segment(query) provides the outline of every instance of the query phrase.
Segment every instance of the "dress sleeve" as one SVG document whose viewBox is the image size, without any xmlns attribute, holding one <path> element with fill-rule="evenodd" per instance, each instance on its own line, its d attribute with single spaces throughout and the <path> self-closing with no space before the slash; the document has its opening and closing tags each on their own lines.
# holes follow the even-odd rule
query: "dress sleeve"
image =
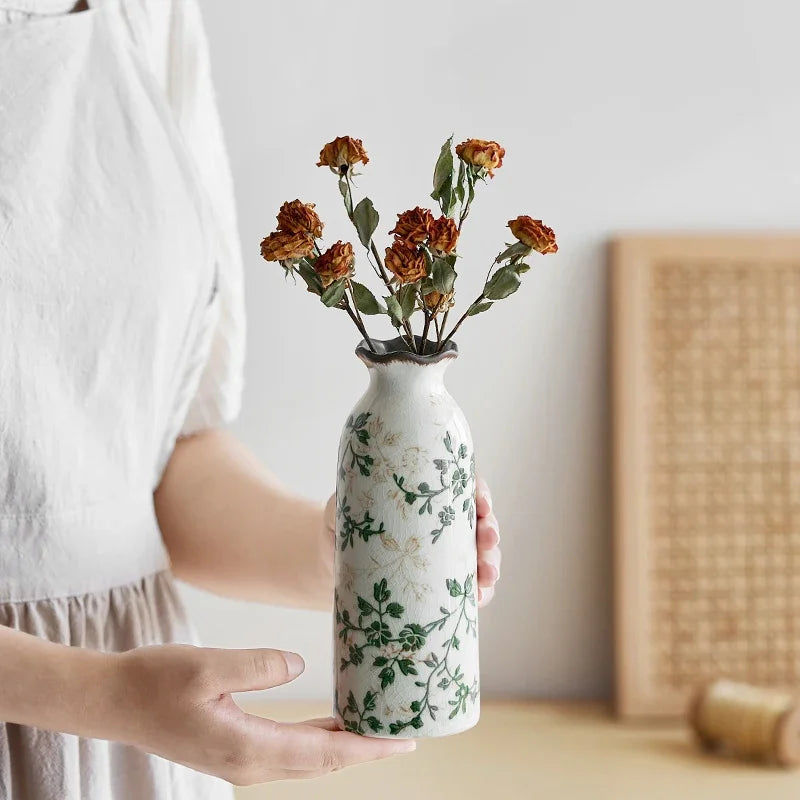
<svg viewBox="0 0 800 800">
<path fill-rule="evenodd" d="M 207 359 L 180 431 L 181 436 L 230 422 L 238 415 L 241 402 L 245 348 L 245 318 L 242 261 L 232 179 L 212 82 L 208 45 L 197 0 L 172 0 L 165 88 L 179 128 L 195 163 L 211 212 L 209 216 L 216 228 L 215 237 L 217 244 L 215 310 Z"/>
</svg>

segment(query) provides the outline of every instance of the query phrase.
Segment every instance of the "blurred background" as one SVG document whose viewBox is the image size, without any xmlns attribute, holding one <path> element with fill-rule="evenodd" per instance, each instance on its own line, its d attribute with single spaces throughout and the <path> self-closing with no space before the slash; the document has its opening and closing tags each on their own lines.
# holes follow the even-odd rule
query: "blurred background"
<svg viewBox="0 0 800 800">
<path fill-rule="evenodd" d="M 559 254 L 537 261 L 521 289 L 497 312 L 476 318 L 459 333 L 460 359 L 449 369 L 448 386 L 471 422 L 479 467 L 492 489 L 502 527 L 504 571 L 495 601 L 481 616 L 482 691 L 487 698 L 608 699 L 613 691 L 610 363 L 607 244 L 619 232 L 653 231 L 712 232 L 796 229 L 800 218 L 800 55 L 796 44 L 800 7 L 786 0 L 752 4 L 736 0 L 686 0 L 657 4 L 621 0 L 538 3 L 519 0 L 407 0 L 403 3 L 315 0 L 293 3 L 202 0 L 220 105 L 237 189 L 247 285 L 249 344 L 244 405 L 235 430 L 289 486 L 322 502 L 333 491 L 336 448 L 341 425 L 366 384 L 366 370 L 351 353 L 356 342 L 351 323 L 326 311 L 259 257 L 259 241 L 272 229 L 279 204 L 294 197 L 316 203 L 329 240 L 352 237 L 332 175 L 315 165 L 321 145 L 340 134 L 362 138 L 371 160 L 358 184 L 381 212 L 383 239 L 397 211 L 429 202 L 432 166 L 446 137 L 495 139 L 507 148 L 503 169 L 479 195 L 463 235 L 460 301 L 476 294 L 512 218 L 522 213 L 543 219 L 558 234 Z M 227 646 L 271 646 L 300 651 L 309 665 L 301 678 L 269 696 L 324 701 L 331 695 L 331 623 L 328 615 L 228 602 L 187 589 L 188 601 L 205 643 Z"/>
<path fill-rule="evenodd" d="M 472 319 L 459 335 L 460 357 L 448 373 L 448 386 L 471 422 L 480 471 L 490 482 L 502 528 L 505 560 L 500 591 L 481 619 L 483 691 L 500 696 L 606 697 L 612 688 L 610 444 L 606 243 L 622 229 L 725 230 L 796 227 L 800 218 L 800 59 L 794 39 L 800 11 L 790 2 L 763 2 L 757 12 L 746 2 L 679 2 L 661 6 L 630 1 L 535 3 L 499 0 L 489 7 L 463 0 L 408 0 L 402 4 L 315 0 L 292 4 L 203 1 L 218 95 L 236 185 L 246 272 L 249 333 L 245 397 L 236 430 L 289 486 L 313 498 L 326 499 L 334 487 L 336 449 L 342 423 L 366 385 L 366 370 L 351 353 L 356 342 L 350 321 L 327 312 L 258 255 L 260 239 L 273 228 L 278 206 L 288 198 L 316 202 L 330 239 L 353 237 L 331 173 L 315 166 L 321 145 L 340 134 L 362 138 L 372 160 L 358 184 L 382 212 L 384 237 L 396 212 L 428 201 L 433 163 L 446 136 L 494 138 L 508 149 L 504 167 L 479 196 L 463 236 L 462 296 L 473 298 L 504 236 L 506 221 L 521 213 L 541 218 L 558 232 L 560 254 L 541 260 L 500 312 Z M 306 654 L 307 673 L 277 694 L 326 698 L 330 692 L 330 621 L 327 615 L 235 604 L 189 592 L 192 609 L 205 641 L 227 646 L 274 645 Z"/>
</svg>

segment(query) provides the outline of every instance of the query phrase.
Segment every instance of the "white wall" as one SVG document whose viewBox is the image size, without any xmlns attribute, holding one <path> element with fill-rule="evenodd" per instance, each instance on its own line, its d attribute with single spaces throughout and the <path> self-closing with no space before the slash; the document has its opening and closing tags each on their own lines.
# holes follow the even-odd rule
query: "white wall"
<svg viewBox="0 0 800 800">
<path fill-rule="evenodd" d="M 796 40 L 800 14 L 794 2 L 592 0 L 555 2 L 448 0 L 306 0 L 296 3 L 202 0 L 215 62 L 218 92 L 237 184 L 248 283 L 249 357 L 244 411 L 235 429 L 290 485 L 321 499 L 333 488 L 335 449 L 341 423 L 365 384 L 365 368 L 350 354 L 358 336 L 344 315 L 325 310 L 299 287 L 285 285 L 278 268 L 261 262 L 257 249 L 284 198 L 317 202 L 329 236 L 351 238 L 332 174 L 314 166 L 321 143 L 343 133 L 363 138 L 372 160 L 360 183 L 385 216 L 427 201 L 432 163 L 445 136 L 496 138 L 508 148 L 506 164 L 478 199 L 462 241 L 461 300 L 474 295 L 504 235 L 505 221 L 523 212 L 543 219 L 557 230 L 561 253 L 539 260 L 519 293 L 491 313 L 470 321 L 458 338 L 462 356 L 450 369 L 449 385 L 471 421 L 481 470 L 493 488 L 503 528 L 504 566 L 500 594 L 481 619 L 483 686 L 488 693 L 559 696 L 605 695 L 612 684 L 605 241 L 619 229 L 702 229 L 796 227 L 800 218 L 800 58 Z M 327 696 L 330 679 L 329 617 L 235 604 L 190 592 L 191 608 L 208 643 L 295 648 L 306 656 L 309 671 L 284 693 L 296 696 Z"/>
</svg>

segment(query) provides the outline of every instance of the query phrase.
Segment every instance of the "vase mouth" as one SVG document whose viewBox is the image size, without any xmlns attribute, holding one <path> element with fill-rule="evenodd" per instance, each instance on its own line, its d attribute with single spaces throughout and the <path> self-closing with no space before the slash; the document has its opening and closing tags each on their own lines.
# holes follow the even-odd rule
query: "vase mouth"
<svg viewBox="0 0 800 800">
<path fill-rule="evenodd" d="M 371 350 L 365 339 L 361 341 L 355 349 L 356 355 L 369 367 L 374 365 L 401 362 L 412 363 L 424 366 L 434 364 L 444 360 L 456 358 L 458 354 L 458 348 L 455 342 L 451 340 L 446 343 L 439 353 L 431 352 L 425 355 L 413 352 L 403 338 L 399 336 L 393 339 L 383 340 L 372 339 L 375 351 Z M 437 343 L 427 340 L 426 350 L 433 350 Z M 420 347 L 423 341 L 421 336 L 414 336 L 416 345 Z"/>
</svg>

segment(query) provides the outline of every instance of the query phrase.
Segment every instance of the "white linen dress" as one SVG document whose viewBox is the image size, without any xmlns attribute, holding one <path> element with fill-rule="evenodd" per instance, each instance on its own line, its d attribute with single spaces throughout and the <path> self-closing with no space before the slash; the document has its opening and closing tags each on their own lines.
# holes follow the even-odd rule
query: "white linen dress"
<svg viewBox="0 0 800 800">
<path fill-rule="evenodd" d="M 206 44 L 196 0 L 95 0 L 86 11 L 69 13 L 74 0 L 0 0 L 0 623 L 67 645 L 117 651 L 150 644 L 194 640 L 174 585 L 153 508 L 153 494 L 178 436 L 229 421 L 238 411 L 243 355 L 242 279 L 231 184 L 210 82 Z M 124 745 L 0 723 L 0 799 L 9 800 L 198 800 L 231 796 L 226 783 Z"/>
</svg>

